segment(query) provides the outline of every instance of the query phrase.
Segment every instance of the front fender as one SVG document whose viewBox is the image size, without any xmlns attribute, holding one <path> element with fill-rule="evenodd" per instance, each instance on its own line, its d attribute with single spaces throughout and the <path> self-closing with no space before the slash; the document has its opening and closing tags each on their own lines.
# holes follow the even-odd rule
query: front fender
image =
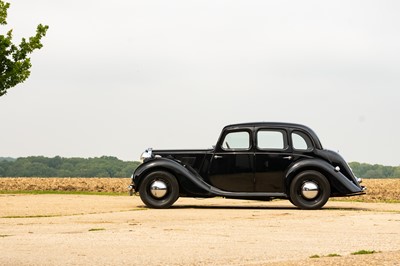
<svg viewBox="0 0 400 266">
<path fill-rule="evenodd" d="M 307 170 L 315 170 L 320 172 L 325 175 L 328 179 L 331 185 L 334 189 L 332 194 L 343 195 L 341 196 L 360 193 L 364 190 L 340 172 L 336 171 L 334 167 L 330 164 L 320 159 L 305 159 L 296 162 L 290 167 L 286 173 L 286 183 L 288 188 L 291 182 L 296 175 L 301 172 Z"/>
<path fill-rule="evenodd" d="M 142 164 L 135 170 L 133 174 L 133 178 L 135 185 L 135 191 L 139 191 L 140 186 L 143 178 L 151 172 L 160 170 L 167 171 L 174 175 L 177 178 L 178 182 L 183 189 L 195 193 L 200 190 L 204 192 L 201 194 L 209 194 L 211 190 L 211 186 L 204 182 L 199 174 L 194 170 L 174 160 L 167 158 L 162 157 L 160 158 L 156 158 L 149 160 Z"/>
</svg>

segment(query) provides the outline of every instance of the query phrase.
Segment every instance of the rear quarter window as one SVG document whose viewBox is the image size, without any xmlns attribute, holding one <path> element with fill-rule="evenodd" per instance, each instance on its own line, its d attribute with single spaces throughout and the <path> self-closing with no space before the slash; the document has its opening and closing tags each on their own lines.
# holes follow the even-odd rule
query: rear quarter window
<svg viewBox="0 0 400 266">
<path fill-rule="evenodd" d="M 294 131 L 291 135 L 293 149 L 303 151 L 312 150 L 313 148 L 312 142 L 309 136 L 306 134 L 302 132 L 298 131 Z"/>
</svg>

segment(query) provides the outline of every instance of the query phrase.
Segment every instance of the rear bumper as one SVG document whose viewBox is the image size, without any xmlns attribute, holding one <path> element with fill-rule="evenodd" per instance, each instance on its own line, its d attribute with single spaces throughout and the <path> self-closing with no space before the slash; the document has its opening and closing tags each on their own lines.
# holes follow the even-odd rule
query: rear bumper
<svg viewBox="0 0 400 266">
<path fill-rule="evenodd" d="M 366 194 L 367 187 L 363 186 L 360 187 L 363 188 L 359 191 L 347 194 L 341 194 L 341 193 L 330 195 L 333 197 L 345 197 L 358 196 Z"/>
</svg>

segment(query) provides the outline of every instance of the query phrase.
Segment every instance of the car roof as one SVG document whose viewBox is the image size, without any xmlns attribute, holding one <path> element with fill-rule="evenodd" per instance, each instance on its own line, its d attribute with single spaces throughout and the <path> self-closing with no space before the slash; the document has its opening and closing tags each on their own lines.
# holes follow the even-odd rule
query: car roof
<svg viewBox="0 0 400 266">
<path fill-rule="evenodd" d="M 246 127 L 277 127 L 296 128 L 300 128 L 308 130 L 312 130 L 311 129 L 304 125 L 300 124 L 284 122 L 247 122 L 245 123 L 241 123 L 231 124 L 224 127 L 227 128 Z"/>
<path fill-rule="evenodd" d="M 307 132 L 313 139 L 318 148 L 322 149 L 322 145 L 318 137 L 314 131 L 310 128 L 304 125 L 300 124 L 284 122 L 245 122 L 247 123 L 242 123 L 232 124 L 228 125 L 223 128 L 223 131 L 228 130 L 232 130 L 242 128 L 251 127 L 264 128 L 262 127 L 271 128 L 283 128 L 298 129 Z"/>
</svg>

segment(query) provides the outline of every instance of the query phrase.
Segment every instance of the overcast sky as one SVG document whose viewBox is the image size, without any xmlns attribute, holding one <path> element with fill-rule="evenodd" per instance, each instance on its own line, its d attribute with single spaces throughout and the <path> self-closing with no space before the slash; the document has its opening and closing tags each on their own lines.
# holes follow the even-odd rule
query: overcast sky
<svg viewBox="0 0 400 266">
<path fill-rule="evenodd" d="M 0 26 L 0 35 L 13 28 L 14 41 L 34 35 L 37 24 L 42 23 L 50 26 L 43 48 L 32 55 L 32 72 L 28 81 L 9 90 L 8 94 L 0 98 L 1 125 L 0 132 L 0 156 L 20 157 L 34 155 L 73 157 L 115 156 L 124 160 L 138 160 L 141 152 L 148 147 L 159 148 L 208 148 L 215 144 L 223 126 L 233 123 L 257 121 L 282 121 L 306 124 L 318 134 L 324 147 L 339 151 L 346 160 L 400 166 L 400 116 L 400 1 L 319 1 L 217 1 L 183 1 L 73 0 L 64 1 L 38 0 L 7 0 L 11 3 L 7 26 Z"/>
</svg>

